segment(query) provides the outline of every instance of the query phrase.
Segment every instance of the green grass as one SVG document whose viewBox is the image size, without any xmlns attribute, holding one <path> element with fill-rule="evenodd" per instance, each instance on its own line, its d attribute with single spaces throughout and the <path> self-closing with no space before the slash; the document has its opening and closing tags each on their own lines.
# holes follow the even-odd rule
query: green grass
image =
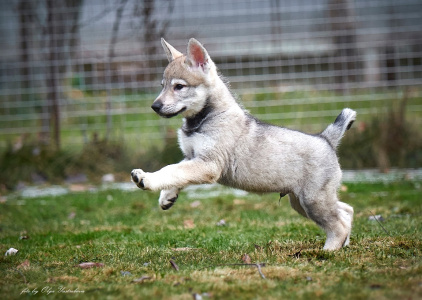
<svg viewBox="0 0 422 300">
<path fill-rule="evenodd" d="M 277 194 L 261 196 L 250 194 L 244 197 L 224 196 L 201 200 L 198 207 L 191 206 L 196 201 L 183 192 L 174 207 L 165 212 L 158 208 L 157 194 L 140 191 L 128 192 L 114 190 L 75 193 L 63 196 L 26 199 L 16 196 L 9 196 L 6 202 L 0 204 L 0 293 L 3 299 L 17 299 L 34 297 L 48 299 L 76 298 L 99 299 L 192 299 L 192 293 L 204 294 L 203 299 L 414 299 L 422 297 L 422 221 L 421 182 L 404 182 L 388 184 L 347 184 L 347 192 L 341 192 L 340 198 L 355 207 L 355 220 L 350 246 L 335 252 L 326 252 L 322 250 L 325 239 L 323 232 L 313 223 L 296 214 L 290 207 L 285 196 L 279 204 Z M 232 265 L 242 263 L 243 254 L 248 254 L 252 263 L 267 263 L 261 270 L 267 279 L 262 279 L 256 267 Z M 387 232 L 377 223 L 367 219 L 372 213 L 382 215 L 385 220 L 382 224 Z M 103 267 L 82 269 L 77 265 L 83 262 L 103 263 Z M 10 247 L 19 249 L 16 256 L 3 256 Z M 83 291 L 83 295 L 60 292 L 60 288 Z M 132 281 L 143 276 L 149 276 L 139 284 Z M 227 222 L 226 226 L 215 225 L 221 218 Z M 171 266 L 170 259 L 178 265 L 178 271 Z"/>
</svg>

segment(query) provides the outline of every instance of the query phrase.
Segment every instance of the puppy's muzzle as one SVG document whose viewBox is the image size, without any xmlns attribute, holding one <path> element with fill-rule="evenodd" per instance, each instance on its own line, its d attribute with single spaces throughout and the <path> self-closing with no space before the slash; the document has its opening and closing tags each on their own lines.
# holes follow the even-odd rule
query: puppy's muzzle
<svg viewBox="0 0 422 300">
<path fill-rule="evenodd" d="M 163 112 L 163 109 L 164 105 L 162 101 L 158 99 L 154 101 L 151 107 L 156 113 L 162 117 L 167 118 L 171 118 L 183 112 L 188 108 L 184 107 L 178 111 L 174 112 L 165 111 L 167 110 L 165 108 Z"/>
<path fill-rule="evenodd" d="M 163 107 L 163 103 L 160 101 L 154 101 L 151 107 L 156 113 L 159 113 L 162 107 Z"/>
</svg>

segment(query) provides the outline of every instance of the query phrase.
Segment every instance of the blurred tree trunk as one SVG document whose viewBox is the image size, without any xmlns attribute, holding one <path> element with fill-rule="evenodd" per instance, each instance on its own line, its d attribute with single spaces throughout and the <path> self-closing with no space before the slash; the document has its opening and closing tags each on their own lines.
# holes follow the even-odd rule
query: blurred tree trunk
<svg viewBox="0 0 422 300">
<path fill-rule="evenodd" d="M 282 27 L 281 26 L 281 15 L 280 4 L 280 0 L 271 0 L 270 5 L 271 3 L 270 21 L 271 19 L 271 27 L 272 43 L 274 47 L 278 47 L 281 42 Z"/>
<path fill-rule="evenodd" d="M 50 121 L 50 127 L 53 127 L 54 133 L 54 139 L 57 150 L 60 148 L 60 118 L 59 114 L 58 77 L 58 52 L 58 45 L 57 20 L 56 13 L 54 4 L 54 0 L 47 0 L 47 19 L 48 51 L 48 72 L 46 77 L 48 90 L 48 102 Z"/>
<path fill-rule="evenodd" d="M 61 90 L 61 86 L 66 69 L 66 60 L 70 58 L 73 49 L 77 42 L 78 24 L 79 12 L 82 4 L 82 0 L 46 0 L 47 18 L 45 31 L 47 43 L 47 59 L 48 63 L 46 80 L 48 104 L 48 112 L 50 119 L 50 125 L 53 129 L 53 138 L 56 149 L 60 149 L 61 145 L 60 120 L 60 100 L 62 97 Z"/>
<path fill-rule="evenodd" d="M 135 17 L 136 27 L 139 28 L 139 38 L 142 42 L 142 48 L 147 58 L 145 66 L 148 69 L 145 75 L 145 80 L 153 80 L 155 75 L 151 74 L 151 69 L 156 67 L 155 55 L 159 50 L 161 48 L 160 39 L 165 36 L 170 23 L 168 18 L 163 21 L 158 20 L 157 17 L 156 6 L 157 0 L 135 0 L 135 5 L 133 15 Z M 173 0 L 166 0 L 167 4 L 167 12 L 160 12 L 160 14 L 171 14 L 173 10 Z"/>
<path fill-rule="evenodd" d="M 18 12 L 19 16 L 19 23 L 20 45 L 20 56 L 21 68 L 20 70 L 22 87 L 25 91 L 24 96 L 28 92 L 26 91 L 30 86 L 30 82 L 29 78 L 30 74 L 30 55 L 29 53 L 31 32 L 33 13 L 34 15 L 33 7 L 30 1 L 26 0 L 20 0 L 17 7 Z"/>
<path fill-rule="evenodd" d="M 112 66 L 112 61 L 115 55 L 115 46 L 117 42 L 118 34 L 119 29 L 124 9 L 128 0 L 120 0 L 119 6 L 116 11 L 116 16 L 113 25 L 111 38 L 108 51 L 108 57 L 106 69 L 106 79 L 105 81 L 107 85 L 106 89 L 107 91 L 106 107 L 107 123 L 106 140 L 110 139 L 112 128 L 112 117 L 111 110 L 112 106 L 111 97 L 111 87 L 114 68 Z"/>
<path fill-rule="evenodd" d="M 358 68 L 356 61 L 358 61 L 358 52 L 356 42 L 357 42 L 356 35 L 356 24 L 354 18 L 354 13 L 352 8 L 352 4 L 350 0 L 329 0 L 329 14 L 331 21 L 331 29 L 334 43 L 336 50 L 334 68 L 336 72 L 340 73 L 335 75 L 336 81 L 340 88 L 343 92 L 347 83 L 356 81 L 356 72 Z"/>
</svg>

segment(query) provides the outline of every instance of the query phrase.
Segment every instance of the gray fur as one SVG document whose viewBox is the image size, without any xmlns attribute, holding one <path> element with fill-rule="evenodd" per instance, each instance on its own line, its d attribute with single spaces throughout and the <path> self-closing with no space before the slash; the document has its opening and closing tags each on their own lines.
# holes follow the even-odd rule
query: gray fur
<svg viewBox="0 0 422 300">
<path fill-rule="evenodd" d="M 337 117 L 334 123 L 329 125 L 320 135 L 328 140 L 335 149 L 339 144 L 340 140 L 344 134 L 346 130 L 350 129 L 351 125 L 352 125 L 356 118 L 356 112 L 346 107 Z"/>
<path fill-rule="evenodd" d="M 338 200 L 337 191 L 341 181 L 342 174 L 336 154 L 336 149 L 344 133 L 355 119 L 357 114 L 352 110 L 345 108 L 333 123 L 318 135 L 311 135 L 264 123 L 253 117 L 240 106 L 218 74 L 217 69 L 205 49 L 198 41 L 190 39 L 187 56 L 171 57 L 177 50 L 166 48 L 170 45 L 164 41 L 163 45 L 170 62 L 164 73 L 164 88 L 154 103 L 160 103 L 157 113 L 166 118 L 180 113 L 184 118 L 182 127 L 179 131 L 179 144 L 185 156 L 184 160 L 177 164 L 167 166 L 156 172 L 149 173 L 139 169 L 132 170 L 132 179 L 140 188 L 148 190 L 161 190 L 159 202 L 162 209 L 169 209 L 174 203 L 181 189 L 191 184 L 218 183 L 252 192 L 289 194 L 291 206 L 300 214 L 311 219 L 326 232 L 327 238 L 324 249 L 334 250 L 349 244 L 354 208 Z M 177 84 L 184 85 L 181 89 Z"/>
</svg>

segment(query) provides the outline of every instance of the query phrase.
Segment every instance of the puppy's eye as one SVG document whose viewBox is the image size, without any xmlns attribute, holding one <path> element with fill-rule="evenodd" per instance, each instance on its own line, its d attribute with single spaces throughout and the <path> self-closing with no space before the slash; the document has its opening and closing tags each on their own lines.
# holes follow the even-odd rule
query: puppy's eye
<svg viewBox="0 0 422 300">
<path fill-rule="evenodd" d="M 174 86 L 174 90 L 182 90 L 185 86 L 181 84 L 177 84 Z"/>
</svg>

